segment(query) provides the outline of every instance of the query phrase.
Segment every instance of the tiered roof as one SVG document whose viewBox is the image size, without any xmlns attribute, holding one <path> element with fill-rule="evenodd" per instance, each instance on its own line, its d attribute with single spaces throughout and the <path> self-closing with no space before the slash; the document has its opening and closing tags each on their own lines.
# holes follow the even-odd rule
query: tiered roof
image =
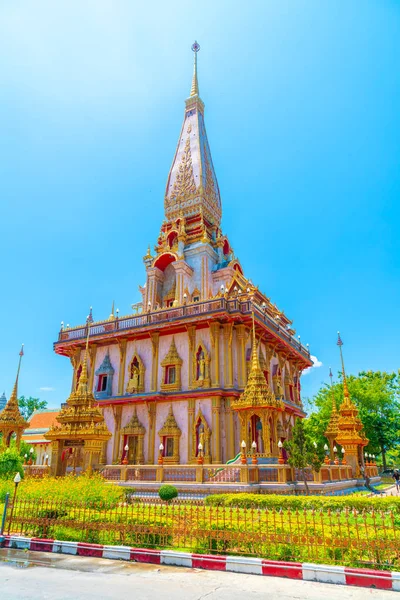
<svg viewBox="0 0 400 600">
<path fill-rule="evenodd" d="M 89 322 L 84 359 L 77 389 L 72 392 L 66 403 L 62 408 L 57 417 L 58 424 L 53 424 L 44 437 L 49 440 L 71 439 L 82 440 L 101 440 L 106 441 L 112 436 L 107 427 L 101 410 L 96 406 L 96 402 L 93 394 L 88 386 L 88 374 L 87 370 L 88 350 L 90 327 Z"/>
<path fill-rule="evenodd" d="M 255 333 L 254 316 L 253 314 L 253 338 L 252 351 L 251 366 L 246 386 L 243 392 L 239 398 L 234 400 L 232 405 L 234 409 L 261 408 L 272 408 L 280 410 L 284 410 L 284 404 L 281 398 L 277 398 L 272 391 L 267 382 L 264 374 L 260 366 L 259 357 L 257 351 L 257 345 Z"/>
</svg>

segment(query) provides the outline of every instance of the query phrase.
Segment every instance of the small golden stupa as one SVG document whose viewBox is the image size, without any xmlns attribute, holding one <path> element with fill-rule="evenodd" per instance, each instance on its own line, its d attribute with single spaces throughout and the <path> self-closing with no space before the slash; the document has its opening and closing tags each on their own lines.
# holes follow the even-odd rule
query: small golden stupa
<svg viewBox="0 0 400 600">
<path fill-rule="evenodd" d="M 278 456 L 278 434 L 277 427 L 278 421 L 277 417 L 279 412 L 284 410 L 284 405 L 282 399 L 275 396 L 268 384 L 261 368 L 257 348 L 254 318 L 253 313 L 253 336 L 251 366 L 246 386 L 240 397 L 232 402 L 232 409 L 238 411 L 241 427 L 241 439 L 246 441 L 249 448 L 256 441 L 258 455 L 265 456 Z"/>
<path fill-rule="evenodd" d="M 336 442 L 345 449 L 346 462 L 353 467 L 353 475 L 360 476 L 360 467 L 363 463 L 363 455 L 362 448 L 367 445 L 369 440 L 366 438 L 363 429 L 363 425 L 358 415 L 358 409 L 350 398 L 344 364 L 342 349 L 343 342 L 342 342 L 339 331 L 337 345 L 339 346 L 341 359 L 343 379 L 344 398 L 339 411 L 338 430 Z"/>
<path fill-rule="evenodd" d="M 55 476 L 65 474 L 69 456 L 74 454 L 80 458 L 73 462 L 74 468 L 79 467 L 90 474 L 93 469 L 99 462 L 104 443 L 112 437 L 107 427 L 101 410 L 96 406 L 96 402 L 92 392 L 88 387 L 88 369 L 87 371 L 89 337 L 90 333 L 90 322 L 88 321 L 88 331 L 81 375 L 77 387 L 70 395 L 66 403 L 62 408 L 57 418 L 60 425 L 53 425 L 45 435 L 45 438 L 52 441 L 52 471 Z"/>
<path fill-rule="evenodd" d="M 16 437 L 16 445 L 19 450 L 22 433 L 29 425 L 20 412 L 18 402 L 18 381 L 22 357 L 24 354 L 22 345 L 19 355 L 19 361 L 16 379 L 11 395 L 6 405 L 0 414 L 0 432 L 2 435 L 2 446 L 0 449 L 4 450 L 10 446 L 11 438 L 14 433 Z"/>
</svg>

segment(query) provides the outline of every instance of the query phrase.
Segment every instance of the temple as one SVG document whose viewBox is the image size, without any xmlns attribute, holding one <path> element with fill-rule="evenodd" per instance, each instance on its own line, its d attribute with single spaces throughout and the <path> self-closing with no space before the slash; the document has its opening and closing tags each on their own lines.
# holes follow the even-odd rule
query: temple
<svg viewBox="0 0 400 600">
<path fill-rule="evenodd" d="M 205 464 L 224 464 L 237 456 L 243 439 L 250 447 L 254 442 L 258 461 L 279 462 L 279 443 L 290 437 L 295 420 L 304 416 L 300 390 L 300 378 L 304 369 L 312 366 L 309 350 L 296 338 L 292 322 L 246 275 L 221 225 L 222 202 L 205 126 L 204 104 L 200 97 L 197 67 L 199 44 L 191 46 L 194 53 L 194 70 L 190 94 L 185 103 L 183 122 L 166 185 L 164 200 L 164 218 L 153 248 L 149 247 L 143 259 L 146 275 L 145 284 L 139 287 L 141 301 L 134 305 L 132 314 L 121 316 L 113 308 L 109 317 L 99 321 L 93 320 L 92 309 L 83 326 L 62 327 L 54 345 L 56 353 L 70 358 L 72 369 L 71 396 L 57 418 L 60 425 L 46 433 L 46 438 L 55 442 L 52 465 L 58 474 L 65 472 L 62 461 L 74 452 L 88 442 L 78 423 L 73 417 L 83 405 L 99 411 L 92 424 L 98 435 L 94 444 L 95 430 L 90 437 L 96 462 L 107 464 L 155 465 L 160 459 L 167 464 L 189 464 L 198 462 L 200 453 Z"/>
</svg>

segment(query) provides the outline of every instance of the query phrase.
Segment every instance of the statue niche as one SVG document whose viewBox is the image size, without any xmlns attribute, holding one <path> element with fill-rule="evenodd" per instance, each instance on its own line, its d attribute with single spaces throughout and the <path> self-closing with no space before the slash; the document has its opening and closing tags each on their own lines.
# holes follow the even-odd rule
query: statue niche
<svg viewBox="0 0 400 600">
<path fill-rule="evenodd" d="M 201 442 L 203 450 L 202 450 L 205 463 L 211 463 L 211 431 L 203 414 L 201 410 L 199 411 L 193 425 L 192 438 L 192 456 L 197 458 L 199 451 L 198 447 Z"/>
<path fill-rule="evenodd" d="M 210 356 L 205 347 L 201 343 L 198 347 L 193 359 L 193 387 L 201 387 L 208 388 L 211 386 L 210 375 Z"/>
<path fill-rule="evenodd" d="M 129 366 L 129 379 L 126 390 L 127 394 L 134 394 L 144 392 L 144 388 L 145 368 L 143 362 L 140 357 L 136 352 L 133 357 Z"/>
</svg>

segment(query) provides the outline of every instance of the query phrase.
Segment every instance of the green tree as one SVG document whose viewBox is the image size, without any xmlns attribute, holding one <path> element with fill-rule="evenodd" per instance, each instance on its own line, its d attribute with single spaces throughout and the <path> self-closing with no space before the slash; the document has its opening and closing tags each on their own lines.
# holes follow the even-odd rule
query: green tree
<svg viewBox="0 0 400 600">
<path fill-rule="evenodd" d="M 23 467 L 22 460 L 18 452 L 14 449 L 8 449 L 0 453 L 0 479 L 7 479 L 15 476 L 18 471 L 23 478 L 24 472 Z"/>
<path fill-rule="evenodd" d="M 309 489 L 307 481 L 307 467 L 312 467 L 317 473 L 320 469 L 324 460 L 324 451 L 322 446 L 320 445 L 307 434 L 305 425 L 302 419 L 297 419 L 292 432 L 292 438 L 284 442 L 284 446 L 288 453 L 288 463 L 300 472 L 303 478 L 304 483 L 307 495 L 309 495 Z"/>
<path fill-rule="evenodd" d="M 399 446 L 400 428 L 400 373 L 375 372 L 369 371 L 361 372 L 356 376 L 351 375 L 347 377 L 348 386 L 351 398 L 359 410 L 359 415 L 363 423 L 366 437 L 370 440 L 366 450 L 370 453 L 381 456 L 383 466 L 386 468 L 386 455 L 388 451 L 394 451 Z M 332 390 L 330 386 L 324 385 L 309 403 L 312 411 L 306 421 L 306 432 L 320 443 L 325 443 L 324 433 L 330 417 L 332 406 Z M 340 381 L 332 386 L 338 409 L 343 399 L 343 385 L 339 374 Z"/>
<path fill-rule="evenodd" d="M 35 410 L 44 410 L 47 406 L 47 401 L 37 398 L 21 396 L 18 400 L 19 406 L 20 411 L 25 420 L 29 419 Z"/>
</svg>

